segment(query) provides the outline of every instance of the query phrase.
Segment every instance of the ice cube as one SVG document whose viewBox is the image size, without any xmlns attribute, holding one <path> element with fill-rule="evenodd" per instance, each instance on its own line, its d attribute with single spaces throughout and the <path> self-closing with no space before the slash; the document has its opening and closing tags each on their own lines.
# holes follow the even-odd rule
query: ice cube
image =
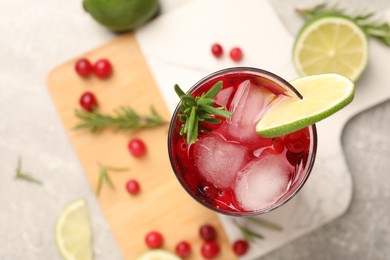
<svg viewBox="0 0 390 260">
<path fill-rule="evenodd" d="M 233 87 L 230 87 L 223 89 L 219 92 L 215 98 L 215 103 L 223 107 L 226 107 L 227 104 L 234 89 Z"/>
<path fill-rule="evenodd" d="M 194 150 L 195 158 L 195 163 L 201 176 L 210 182 L 214 184 L 219 188 L 224 188 L 231 187 L 234 181 L 236 174 L 242 166 L 248 153 L 246 148 L 241 145 L 227 142 L 218 134 L 212 134 L 212 133 L 199 139 L 195 144 Z"/>
<path fill-rule="evenodd" d="M 266 98 L 263 92 L 259 86 L 252 84 L 250 80 L 246 80 L 240 84 L 232 100 L 229 110 L 233 112 L 233 114 L 226 122 L 226 127 L 229 134 L 235 138 L 240 141 L 246 141 L 250 139 L 256 138 L 258 135 L 255 130 L 255 126 L 260 117 L 266 101 Z"/>
<path fill-rule="evenodd" d="M 291 167 L 282 154 L 278 155 L 273 155 L 272 154 L 255 159 L 251 161 L 237 174 L 237 178 L 234 185 L 234 189 L 238 203 L 244 210 L 251 211 L 257 211 L 268 207 L 272 205 L 288 190 L 290 183 L 290 173 Z"/>
</svg>

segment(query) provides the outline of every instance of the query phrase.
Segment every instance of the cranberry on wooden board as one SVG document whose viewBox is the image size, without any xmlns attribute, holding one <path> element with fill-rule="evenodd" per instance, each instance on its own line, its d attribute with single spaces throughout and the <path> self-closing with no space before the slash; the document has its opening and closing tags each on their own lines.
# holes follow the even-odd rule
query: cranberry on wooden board
<svg viewBox="0 0 390 260">
<path fill-rule="evenodd" d="M 145 237 L 145 242 L 147 246 L 151 249 L 159 248 L 162 246 L 163 242 L 163 237 L 160 232 L 156 231 L 150 231 Z"/>
<path fill-rule="evenodd" d="M 134 195 L 138 194 L 140 190 L 140 186 L 137 180 L 133 179 L 129 179 L 131 180 L 127 181 L 126 186 L 126 190 L 127 190 L 129 194 Z"/>
<path fill-rule="evenodd" d="M 128 144 L 128 149 L 130 153 L 131 154 L 135 157 L 141 157 L 145 155 L 147 149 L 145 144 L 141 139 L 137 138 L 134 138 L 130 140 Z"/>
<path fill-rule="evenodd" d="M 206 258 L 206 259 L 210 259 L 215 257 L 219 254 L 220 250 L 220 246 L 219 245 L 216 241 L 212 240 L 210 241 L 204 241 L 201 247 L 201 252 L 202 256 Z"/>
<path fill-rule="evenodd" d="M 85 110 L 89 112 L 92 112 L 97 106 L 98 105 L 97 100 L 95 96 L 92 92 L 84 92 L 81 96 L 79 102 L 81 107 Z"/>
<path fill-rule="evenodd" d="M 191 245 L 186 241 L 182 241 L 178 243 L 175 248 L 175 251 L 178 256 L 184 258 L 188 257 L 191 253 Z"/>
<path fill-rule="evenodd" d="M 214 240 L 215 240 L 217 234 L 215 229 L 212 225 L 208 224 L 205 224 L 201 226 L 199 230 L 199 233 L 202 239 L 207 241 Z"/>
<path fill-rule="evenodd" d="M 82 58 L 77 61 L 75 65 L 75 70 L 78 75 L 82 77 L 87 77 L 92 73 L 93 69 L 93 68 L 89 60 L 84 58 Z"/>
<path fill-rule="evenodd" d="M 98 77 L 102 79 L 108 78 L 111 75 L 112 71 L 112 66 L 109 60 L 105 59 L 100 59 L 94 64 L 93 69 L 94 74 Z"/>
</svg>

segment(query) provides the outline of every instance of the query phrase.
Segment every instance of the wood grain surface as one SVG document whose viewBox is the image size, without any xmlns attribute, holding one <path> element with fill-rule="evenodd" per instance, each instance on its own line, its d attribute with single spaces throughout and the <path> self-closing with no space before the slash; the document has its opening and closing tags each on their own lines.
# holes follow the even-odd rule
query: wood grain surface
<svg viewBox="0 0 390 260">
<path fill-rule="evenodd" d="M 168 122 L 170 115 L 133 34 L 129 33 L 120 36 L 103 46 L 73 59 L 53 70 L 48 77 L 48 86 L 59 115 L 92 188 L 93 193 L 96 189 L 99 173 L 99 164 L 115 167 L 128 167 L 126 172 L 109 172 L 115 186 L 115 190 L 111 190 L 108 186 L 104 186 L 98 198 L 103 213 L 117 241 L 125 259 L 132 259 L 148 250 L 144 241 L 145 234 L 153 230 L 159 230 L 165 238 L 163 248 L 173 252 L 176 244 L 183 239 L 191 243 L 193 250 L 191 259 L 201 259 L 200 249 L 202 242 L 198 233 L 199 226 L 205 223 L 213 224 L 217 228 L 218 234 L 218 240 L 222 248 L 218 259 L 236 259 L 216 214 L 200 205 L 187 195 L 176 179 L 170 165 L 167 150 L 167 135 L 168 125 L 155 129 L 129 133 L 106 130 L 93 134 L 85 130 L 72 130 L 78 121 L 74 114 L 74 110 L 79 107 L 79 98 L 83 92 L 88 91 L 95 93 L 99 104 L 99 111 L 106 113 L 111 113 L 121 106 L 130 106 L 142 115 L 148 113 L 152 104 Z M 109 79 L 102 80 L 92 76 L 86 79 L 79 77 L 74 70 L 75 61 L 82 57 L 87 57 L 92 63 L 101 58 L 107 58 L 113 63 L 113 74 Z M 147 155 L 140 159 L 132 158 L 127 149 L 127 143 L 133 137 L 138 137 L 144 140 L 148 148 Z M 136 178 L 141 184 L 141 192 L 136 196 L 131 196 L 126 192 L 125 185 L 130 178 Z"/>
</svg>

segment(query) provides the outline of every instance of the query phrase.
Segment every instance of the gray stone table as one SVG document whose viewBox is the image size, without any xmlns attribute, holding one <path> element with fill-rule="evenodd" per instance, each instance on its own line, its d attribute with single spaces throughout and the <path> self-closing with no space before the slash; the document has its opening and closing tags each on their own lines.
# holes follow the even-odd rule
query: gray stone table
<svg viewBox="0 0 390 260">
<path fill-rule="evenodd" d="M 96 24 L 81 8 L 81 0 L 41 0 L 31 1 L 15 0 L 11 1 L 0 0 L 1 11 L 0 20 L 0 222 L 0 259 L 10 260 L 49 259 L 60 259 L 53 236 L 53 229 L 56 217 L 66 204 L 79 197 L 87 198 L 94 232 L 94 248 L 96 259 L 116 260 L 122 258 L 115 242 L 103 217 L 98 204 L 69 142 L 47 90 L 46 78 L 51 69 L 59 65 L 68 59 L 99 46 L 116 37 Z M 354 117 L 345 128 L 342 141 L 355 186 L 352 204 L 344 216 L 321 228 L 264 257 L 264 259 L 383 259 L 390 254 L 390 223 L 389 189 L 387 184 L 390 180 L 390 101 L 382 104 Z M 291 32 L 295 33 L 300 23 L 291 12 L 291 8 L 297 4 L 310 4 L 310 1 L 279 1 L 271 1 Z M 19 155 L 23 160 L 23 168 L 45 182 L 42 187 L 14 180 L 14 172 Z M 195 0 L 161 0 L 163 13 Z M 386 1 L 369 1 L 378 10 L 386 6 Z M 356 4 L 361 3 L 357 1 L 347 1 Z"/>
</svg>

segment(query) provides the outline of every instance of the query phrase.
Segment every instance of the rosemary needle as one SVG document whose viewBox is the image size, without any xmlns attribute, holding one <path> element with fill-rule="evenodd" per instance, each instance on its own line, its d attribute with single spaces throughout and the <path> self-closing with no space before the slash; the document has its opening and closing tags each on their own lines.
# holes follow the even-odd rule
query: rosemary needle
<svg viewBox="0 0 390 260">
<path fill-rule="evenodd" d="M 33 177 L 28 173 L 22 172 L 22 171 L 21 167 L 22 163 L 20 156 L 19 155 L 17 163 L 15 179 L 18 179 L 30 182 L 36 184 L 41 185 L 43 184 L 42 181 L 39 180 Z"/>
<path fill-rule="evenodd" d="M 98 162 L 99 168 L 99 177 L 97 186 L 96 191 L 96 193 L 99 197 L 103 184 L 105 183 L 113 190 L 115 190 L 115 187 L 113 183 L 109 174 L 109 171 L 120 172 L 126 171 L 129 169 L 127 168 L 121 167 L 117 167 L 105 166 L 99 163 Z"/>
</svg>

